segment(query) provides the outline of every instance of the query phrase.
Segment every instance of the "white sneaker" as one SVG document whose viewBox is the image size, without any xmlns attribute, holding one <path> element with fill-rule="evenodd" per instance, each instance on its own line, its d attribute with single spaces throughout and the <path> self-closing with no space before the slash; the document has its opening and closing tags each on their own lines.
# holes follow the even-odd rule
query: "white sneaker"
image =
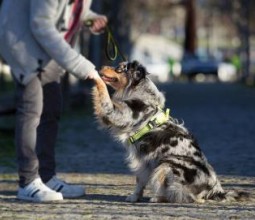
<svg viewBox="0 0 255 220">
<path fill-rule="evenodd" d="M 23 188 L 19 187 L 17 197 L 18 199 L 36 202 L 43 202 L 54 201 L 63 200 L 63 198 L 62 194 L 54 191 L 49 188 L 44 184 L 43 183 L 40 178 L 36 178 L 35 180 L 30 183 L 30 184 Z"/>
<path fill-rule="evenodd" d="M 72 198 L 79 197 L 85 195 L 85 188 L 81 186 L 68 184 L 65 182 L 59 179 L 55 176 L 53 176 L 46 184 L 48 187 L 57 192 L 61 192 L 64 198 Z"/>
</svg>

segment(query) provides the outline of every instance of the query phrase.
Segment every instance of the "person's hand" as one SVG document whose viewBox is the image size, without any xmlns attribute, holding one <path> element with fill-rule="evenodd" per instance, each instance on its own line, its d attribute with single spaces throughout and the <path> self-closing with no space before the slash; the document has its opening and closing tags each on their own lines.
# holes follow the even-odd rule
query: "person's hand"
<svg viewBox="0 0 255 220">
<path fill-rule="evenodd" d="M 101 33 L 103 31 L 107 24 L 108 20 L 106 16 L 102 15 L 99 15 L 94 18 L 93 19 L 93 23 L 91 27 L 90 26 L 90 30 L 93 32 L 91 33 Z"/>
<path fill-rule="evenodd" d="M 87 78 L 93 80 L 98 80 L 100 78 L 99 73 L 95 70 L 93 71 L 92 71 L 89 73 Z"/>
</svg>

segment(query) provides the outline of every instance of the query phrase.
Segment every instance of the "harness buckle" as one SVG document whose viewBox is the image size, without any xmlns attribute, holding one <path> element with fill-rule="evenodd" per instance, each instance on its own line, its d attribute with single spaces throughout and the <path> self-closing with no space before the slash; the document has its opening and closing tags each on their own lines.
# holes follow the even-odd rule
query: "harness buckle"
<svg viewBox="0 0 255 220">
<path fill-rule="evenodd" d="M 147 125 L 150 127 L 148 128 L 152 128 L 151 129 L 158 126 L 158 124 L 156 118 L 153 120 L 149 121 Z"/>
<path fill-rule="evenodd" d="M 129 140 L 129 141 L 132 145 L 135 141 L 133 137 L 130 137 Z"/>
<path fill-rule="evenodd" d="M 154 115 L 154 117 L 148 122 L 147 123 L 144 127 L 136 131 L 134 135 L 130 136 L 128 140 L 130 144 L 132 144 L 138 140 L 143 136 L 152 130 L 153 128 L 158 127 L 168 121 L 170 116 L 169 117 L 169 113 L 170 109 L 167 109 L 165 113 L 164 111 L 160 109 L 158 109 L 162 111 L 158 114 Z"/>
</svg>

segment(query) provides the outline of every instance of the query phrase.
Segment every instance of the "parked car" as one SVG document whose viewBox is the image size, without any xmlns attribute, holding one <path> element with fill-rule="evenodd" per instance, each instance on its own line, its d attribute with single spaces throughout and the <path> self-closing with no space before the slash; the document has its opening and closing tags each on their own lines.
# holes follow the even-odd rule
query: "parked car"
<svg viewBox="0 0 255 220">
<path fill-rule="evenodd" d="M 205 58 L 203 59 L 197 55 L 195 54 L 185 54 L 182 60 L 181 61 L 181 73 L 185 75 L 189 78 L 193 78 L 195 76 L 200 73 L 205 74 L 212 74 L 217 76 L 218 74 L 218 72 L 219 62 L 213 59 L 209 59 Z"/>
<path fill-rule="evenodd" d="M 181 74 L 187 76 L 191 81 L 196 75 L 200 74 L 209 75 L 214 75 L 216 76 L 218 80 L 225 82 L 233 81 L 237 79 L 237 71 L 234 65 L 230 63 L 224 62 L 219 61 L 211 57 L 207 56 L 203 56 L 195 54 L 190 54 L 186 53 L 183 57 L 181 61 Z"/>
</svg>

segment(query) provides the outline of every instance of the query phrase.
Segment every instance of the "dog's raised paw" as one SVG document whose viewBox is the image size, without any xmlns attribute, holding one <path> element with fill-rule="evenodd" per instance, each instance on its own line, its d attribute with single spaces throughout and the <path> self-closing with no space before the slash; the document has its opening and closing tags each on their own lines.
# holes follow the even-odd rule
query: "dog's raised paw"
<svg viewBox="0 0 255 220">
<path fill-rule="evenodd" d="M 129 202 L 134 203 L 139 201 L 139 197 L 135 194 L 133 194 L 126 197 L 126 202 Z"/>
</svg>

